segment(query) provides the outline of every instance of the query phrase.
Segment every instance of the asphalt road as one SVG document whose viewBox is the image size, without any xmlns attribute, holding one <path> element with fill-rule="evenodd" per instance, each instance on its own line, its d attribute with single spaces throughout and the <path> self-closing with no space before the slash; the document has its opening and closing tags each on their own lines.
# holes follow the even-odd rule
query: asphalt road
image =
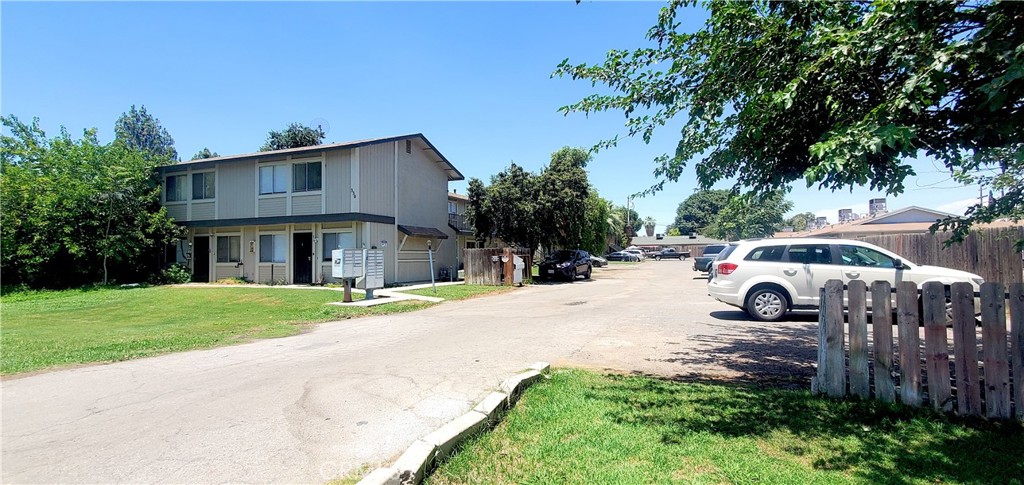
<svg viewBox="0 0 1024 485">
<path fill-rule="evenodd" d="M 678 378 L 765 381 L 783 385 L 806 386 L 813 371 L 815 324 L 809 317 L 770 325 L 749 321 L 741 312 L 707 297 L 705 280 L 692 271 L 690 261 L 671 260 L 597 269 L 592 280 L 566 284 L 541 284 L 500 295 L 442 304 L 420 312 L 328 323 L 302 335 L 204 351 L 187 352 L 118 363 L 77 368 L 2 381 L 2 482 L 7 483 L 319 483 L 394 459 L 412 441 L 465 412 L 507 376 L 536 361 L 620 372 L 652 374 Z"/>
</svg>

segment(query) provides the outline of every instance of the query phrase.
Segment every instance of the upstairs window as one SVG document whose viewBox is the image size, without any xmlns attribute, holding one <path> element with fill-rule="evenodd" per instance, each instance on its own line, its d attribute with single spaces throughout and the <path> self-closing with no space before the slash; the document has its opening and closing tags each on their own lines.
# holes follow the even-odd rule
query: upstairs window
<svg viewBox="0 0 1024 485">
<path fill-rule="evenodd" d="M 240 236 L 217 236 L 217 263 L 236 263 L 240 261 Z"/>
<path fill-rule="evenodd" d="M 215 172 L 204 172 L 202 173 L 194 173 L 192 176 L 192 200 L 211 199 L 215 197 Z"/>
<path fill-rule="evenodd" d="M 260 195 L 273 194 L 282 194 L 287 192 L 287 165 L 275 165 L 271 166 L 263 166 L 259 168 Z"/>
<path fill-rule="evenodd" d="M 186 192 L 185 188 L 186 184 L 186 179 L 185 175 L 175 175 L 166 177 L 165 186 L 165 200 L 169 202 L 186 201 Z"/>
<path fill-rule="evenodd" d="M 307 163 L 299 163 L 293 164 L 293 192 L 316 191 L 321 190 L 322 182 L 322 166 L 321 162 L 309 162 Z"/>
</svg>

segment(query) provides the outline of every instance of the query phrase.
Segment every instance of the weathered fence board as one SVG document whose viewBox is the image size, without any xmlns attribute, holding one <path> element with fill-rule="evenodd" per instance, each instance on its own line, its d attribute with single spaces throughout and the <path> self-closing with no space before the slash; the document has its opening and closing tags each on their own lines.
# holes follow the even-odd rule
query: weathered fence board
<svg viewBox="0 0 1024 485">
<path fill-rule="evenodd" d="M 1004 287 L 1001 283 L 987 282 L 981 285 L 982 309 L 982 341 L 984 368 L 986 413 L 989 417 L 1002 418 L 1010 418 L 1010 394 L 1009 371 L 1007 356 L 1007 346 L 1004 295 Z M 1022 404 L 1018 402 L 1018 408 Z"/>
<path fill-rule="evenodd" d="M 899 343 L 898 341 L 900 369 L 900 395 L 902 403 L 913 406 L 919 406 L 921 402 L 921 369 L 920 365 L 919 320 L 916 283 L 903 281 L 899 283 L 897 289 L 897 315 Z"/>
<path fill-rule="evenodd" d="M 891 286 L 888 281 L 874 281 L 871 286 L 872 314 L 873 358 L 875 390 L 876 399 L 892 403 L 895 399 L 895 386 L 893 380 L 893 348 Z"/>
<path fill-rule="evenodd" d="M 1015 416 L 1019 420 L 1024 420 L 1024 283 L 1014 283 L 1009 286 L 1008 304 L 1011 323 L 1011 358 L 1014 383 L 1014 401 L 1016 408 Z"/>
<path fill-rule="evenodd" d="M 859 398 L 866 399 L 870 397 L 870 384 L 868 366 L 867 321 L 866 298 L 866 284 L 860 280 L 854 280 L 849 283 L 848 293 L 849 305 L 849 334 L 850 342 L 849 347 L 850 355 L 849 359 L 850 373 L 850 394 Z"/>
<path fill-rule="evenodd" d="M 1024 413 L 1024 390 L 1020 384 L 1024 377 L 1024 283 L 1015 283 L 1006 291 L 1002 283 L 985 282 L 976 294 L 971 283 L 955 283 L 948 287 L 938 282 L 925 283 L 919 294 L 913 282 L 901 282 L 896 289 L 898 335 L 896 345 L 900 367 L 899 396 L 901 402 L 913 406 L 925 405 L 922 396 L 928 396 L 927 404 L 940 411 L 998 419 L 1021 418 Z M 893 382 L 892 293 L 888 283 L 880 281 L 872 283 L 870 306 L 867 301 L 865 283 L 855 280 L 849 282 L 845 295 L 841 280 L 828 280 L 820 291 L 818 370 L 812 389 L 833 396 L 848 395 L 868 399 L 874 384 L 874 398 L 890 402 L 896 397 Z M 846 322 L 849 326 L 849 379 L 847 388 L 843 335 L 844 295 L 847 301 Z M 874 373 L 868 365 L 867 308 L 870 310 Z M 976 315 L 978 297 L 981 302 L 981 338 L 979 343 Z M 920 324 L 924 324 L 924 357 L 920 352 Z M 955 368 L 955 387 L 951 383 L 950 357 Z M 1007 314 L 1010 319 L 1009 340 L 1007 332 Z M 952 349 L 947 335 L 952 332 Z"/>
<path fill-rule="evenodd" d="M 929 400 L 936 410 L 948 411 L 952 409 L 949 362 L 949 351 L 946 327 L 946 300 L 944 284 L 937 282 L 928 282 L 923 285 L 922 297 L 922 304 L 925 338 L 925 353 Z"/>
<path fill-rule="evenodd" d="M 823 311 L 819 320 L 819 329 L 820 345 L 824 348 L 824 352 L 820 354 L 818 384 L 820 390 L 831 397 L 841 397 L 846 394 L 844 334 L 842 313 L 843 307 L 842 301 L 843 285 L 841 280 L 828 280 L 821 293 Z"/>
<path fill-rule="evenodd" d="M 922 234 L 901 234 L 863 237 L 861 240 L 893 251 L 916 263 L 954 268 L 978 274 L 988 281 L 999 281 L 1007 284 L 1024 282 L 1024 265 L 1022 265 L 1021 253 L 1013 248 L 1014 240 L 1024 238 L 1024 226 L 1001 229 L 984 229 L 971 231 L 962 243 L 945 247 L 944 243 L 951 237 L 948 233 Z"/>
<path fill-rule="evenodd" d="M 971 283 L 960 282 L 952 285 L 951 292 L 951 302 L 953 306 L 953 321 L 954 359 L 956 374 L 956 386 L 958 407 L 961 414 L 979 416 L 982 412 L 980 388 L 980 377 L 978 365 L 977 336 L 974 307 L 974 292 Z"/>
</svg>

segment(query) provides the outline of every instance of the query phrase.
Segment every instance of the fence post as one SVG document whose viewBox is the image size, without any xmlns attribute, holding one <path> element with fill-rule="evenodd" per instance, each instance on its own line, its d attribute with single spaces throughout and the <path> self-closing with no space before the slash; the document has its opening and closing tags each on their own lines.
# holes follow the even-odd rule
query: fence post
<svg viewBox="0 0 1024 485">
<path fill-rule="evenodd" d="M 988 417 L 1005 419 L 1010 417 L 1010 396 L 1007 354 L 1007 342 L 1005 317 L 1004 288 L 1002 283 L 987 282 L 981 285 L 982 331 L 984 364 L 986 413 Z"/>
<path fill-rule="evenodd" d="M 902 403 L 916 407 L 921 405 L 921 382 L 918 304 L 917 286 L 914 282 L 904 281 L 897 286 L 897 298 L 898 342 L 900 369 L 900 395 Z"/>
<path fill-rule="evenodd" d="M 870 395 L 870 388 L 868 360 L 867 325 L 866 292 L 866 283 L 861 280 L 851 280 L 848 284 L 848 312 L 850 345 L 849 346 L 850 386 L 850 394 L 863 399 L 868 399 Z"/>
<path fill-rule="evenodd" d="M 1011 358 L 1014 383 L 1014 400 L 1016 407 L 1015 415 L 1017 420 L 1024 421 L 1024 283 L 1009 284 L 1009 294 L 1008 303 L 1011 322 Z"/>
<path fill-rule="evenodd" d="M 974 295 L 972 284 L 964 282 L 953 283 L 951 290 L 951 300 L 953 307 L 953 335 L 958 410 L 959 414 L 977 416 L 981 414 L 980 377 L 978 365 L 978 356 L 977 335 L 974 312 Z"/>
<path fill-rule="evenodd" d="M 818 383 L 829 397 L 842 397 L 846 394 L 845 369 L 845 357 L 843 319 L 843 284 L 841 280 L 827 280 L 824 286 L 824 299 L 820 303 L 820 311 L 824 314 L 822 318 L 824 329 L 824 340 L 818 344 L 825 346 L 824 367 L 824 380 Z"/>
<path fill-rule="evenodd" d="M 891 293 L 891 284 L 887 281 L 876 281 L 871 284 L 872 304 L 872 333 L 874 345 L 874 351 L 873 355 L 875 392 L 876 398 L 885 402 L 893 402 L 895 398 L 895 386 L 893 380 L 893 337 L 891 316 L 892 312 Z"/>
<path fill-rule="evenodd" d="M 944 411 L 950 411 L 952 406 L 950 383 L 949 358 L 946 323 L 946 303 L 945 286 L 940 282 L 929 282 L 924 284 L 922 293 L 925 341 L 926 369 L 930 401 L 934 409 Z"/>
</svg>

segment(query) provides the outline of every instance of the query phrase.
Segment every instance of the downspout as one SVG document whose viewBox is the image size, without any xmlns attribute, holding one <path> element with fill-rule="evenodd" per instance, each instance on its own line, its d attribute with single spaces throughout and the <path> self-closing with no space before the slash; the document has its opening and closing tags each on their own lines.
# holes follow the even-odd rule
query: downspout
<svg viewBox="0 0 1024 485">
<path fill-rule="evenodd" d="M 399 199 L 398 195 L 399 185 L 398 181 L 399 175 L 398 168 L 399 146 L 399 141 L 393 142 L 394 152 L 394 169 L 394 206 L 393 210 L 394 214 L 394 237 L 397 238 L 398 231 Z M 394 279 L 393 283 L 397 281 L 399 268 L 398 265 L 399 259 L 398 248 L 395 248 L 394 257 Z"/>
</svg>

